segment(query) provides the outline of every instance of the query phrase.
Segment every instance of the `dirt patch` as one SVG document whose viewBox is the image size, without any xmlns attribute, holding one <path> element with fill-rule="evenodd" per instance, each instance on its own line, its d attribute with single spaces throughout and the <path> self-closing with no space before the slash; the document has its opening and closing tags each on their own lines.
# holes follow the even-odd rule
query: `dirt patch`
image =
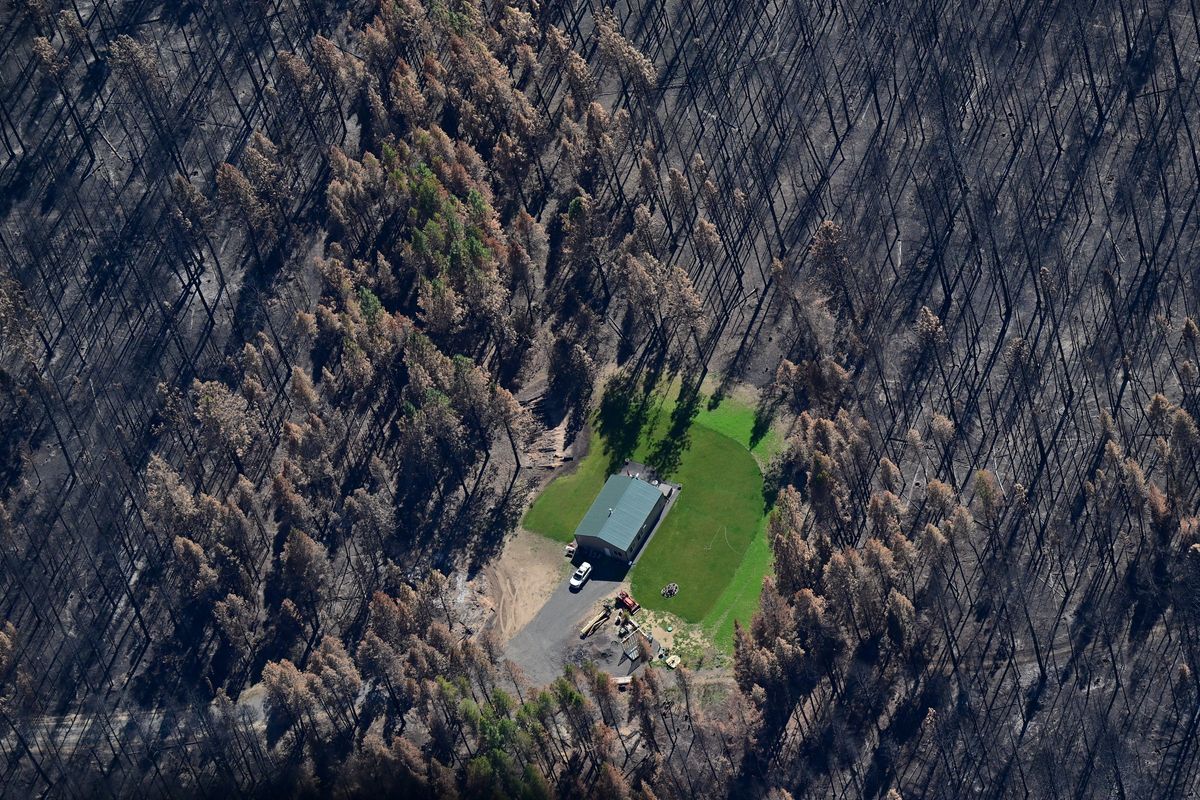
<svg viewBox="0 0 1200 800">
<path fill-rule="evenodd" d="M 541 420 L 544 426 L 539 434 L 522 452 L 520 457 L 522 467 L 532 471 L 534 480 L 541 485 L 565 471 L 569 472 L 587 452 L 589 434 L 586 425 L 569 440 L 567 435 L 570 419 L 564 415 L 555 425 L 542 418 L 543 406 L 547 401 L 548 381 L 544 368 L 537 377 L 529 381 L 517 394 L 517 402 L 536 419 Z"/>
<path fill-rule="evenodd" d="M 527 468 L 538 470 L 554 470 L 567 463 L 568 449 L 566 439 L 566 422 L 555 427 L 544 431 L 531 443 L 527 450 L 522 456 L 522 465 Z"/>
<path fill-rule="evenodd" d="M 724 387 L 724 397 L 753 408 L 757 407 L 763 391 L 751 384 L 735 382 Z M 707 382 L 710 392 L 716 389 L 715 380 Z"/>
<path fill-rule="evenodd" d="M 585 423 L 570 442 L 566 437 L 567 422 L 565 421 L 557 427 L 543 431 L 522 454 L 521 461 L 523 467 L 528 470 L 527 477 L 531 478 L 540 492 L 550 481 L 573 472 L 588 454 L 591 434 L 591 425 Z"/>
<path fill-rule="evenodd" d="M 505 643 L 531 620 L 570 570 L 570 561 L 564 557 L 562 544 L 519 528 L 517 532 L 508 542 L 499 558 L 495 559 L 483 572 L 486 583 L 480 602 L 492 612 L 492 629 L 501 643 Z"/>
<path fill-rule="evenodd" d="M 689 623 L 668 612 L 647 610 L 637 614 L 636 619 L 651 636 L 671 654 L 680 656 L 683 665 L 690 669 L 708 672 L 722 672 L 729 678 L 729 659 L 716 648 L 709 634 L 699 625 Z"/>
</svg>

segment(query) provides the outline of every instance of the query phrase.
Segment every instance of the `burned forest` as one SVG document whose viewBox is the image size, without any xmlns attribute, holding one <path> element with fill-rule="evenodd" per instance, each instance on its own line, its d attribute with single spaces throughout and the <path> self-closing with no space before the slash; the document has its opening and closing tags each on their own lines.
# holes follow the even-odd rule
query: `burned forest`
<svg viewBox="0 0 1200 800">
<path fill-rule="evenodd" d="M 775 0 L 4 0 L 0 27 L 0 797 L 871 798 L 1186 798 L 1200 793 L 1200 127 L 1200 6 L 1178 1 Z"/>
</svg>

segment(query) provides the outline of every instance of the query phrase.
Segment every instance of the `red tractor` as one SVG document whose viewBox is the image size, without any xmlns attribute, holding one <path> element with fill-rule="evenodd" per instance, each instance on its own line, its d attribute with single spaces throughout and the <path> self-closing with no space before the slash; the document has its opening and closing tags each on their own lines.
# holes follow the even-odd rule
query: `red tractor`
<svg viewBox="0 0 1200 800">
<path fill-rule="evenodd" d="M 635 614 L 641 607 L 626 590 L 621 590 L 618 595 L 617 598 L 618 603 L 626 609 L 629 613 L 631 615 Z"/>
</svg>

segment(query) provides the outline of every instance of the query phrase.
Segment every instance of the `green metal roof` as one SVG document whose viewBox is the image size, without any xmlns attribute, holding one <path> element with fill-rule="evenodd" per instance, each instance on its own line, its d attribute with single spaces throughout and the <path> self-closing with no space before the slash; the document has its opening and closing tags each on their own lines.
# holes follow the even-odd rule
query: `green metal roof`
<svg viewBox="0 0 1200 800">
<path fill-rule="evenodd" d="M 621 551 L 627 551 L 641 527 L 662 495 L 658 488 L 638 479 L 623 475 L 612 475 L 608 479 L 587 513 L 577 527 L 576 536 L 590 536 L 599 538 Z"/>
</svg>

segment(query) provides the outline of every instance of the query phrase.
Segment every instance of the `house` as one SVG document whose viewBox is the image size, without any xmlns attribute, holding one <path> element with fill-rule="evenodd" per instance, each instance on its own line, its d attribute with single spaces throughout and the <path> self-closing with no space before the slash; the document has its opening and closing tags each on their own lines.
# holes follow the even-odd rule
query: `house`
<svg viewBox="0 0 1200 800">
<path fill-rule="evenodd" d="M 637 478 L 627 475 L 611 475 L 575 531 L 575 539 L 579 548 L 630 562 L 652 530 L 667 502 L 667 497 L 660 488 Z"/>
</svg>

